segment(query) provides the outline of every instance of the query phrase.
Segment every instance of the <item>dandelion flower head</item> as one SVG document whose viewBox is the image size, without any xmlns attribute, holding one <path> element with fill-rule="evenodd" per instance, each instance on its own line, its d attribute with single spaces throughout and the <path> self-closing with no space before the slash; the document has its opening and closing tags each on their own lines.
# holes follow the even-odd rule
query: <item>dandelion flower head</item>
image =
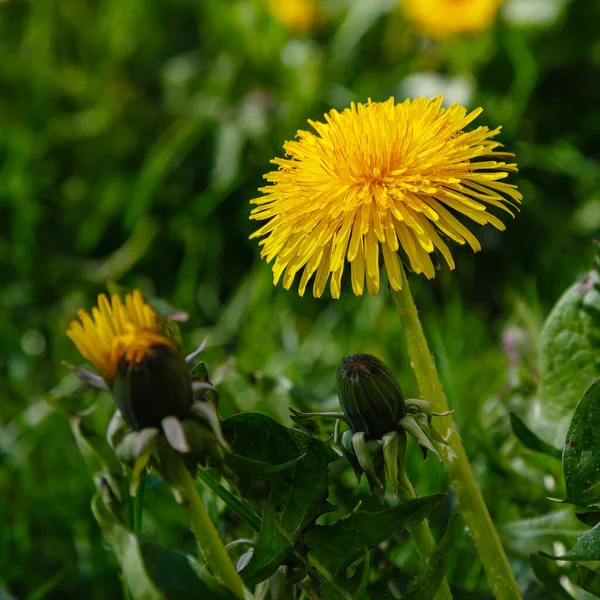
<svg viewBox="0 0 600 600">
<path fill-rule="evenodd" d="M 517 169 L 515 163 L 505 162 L 514 156 L 497 150 L 502 145 L 493 139 L 501 130 L 480 126 L 466 133 L 465 129 L 483 110 L 469 112 L 457 103 L 445 110 L 441 97 L 431 100 L 423 98 L 396 104 L 393 97 L 384 102 L 353 103 L 344 111 L 331 110 L 322 122 L 308 121 L 316 133 L 299 130 L 297 140 L 284 143 L 286 157 L 272 160 L 279 168 L 263 176 L 271 184 L 259 189 L 264 194 L 250 202 L 256 205 L 249 218 L 268 222 L 252 234 L 252 238 L 261 237 L 261 256 L 273 264 L 274 284 L 282 278 L 284 288 L 289 289 L 300 271 L 299 295 L 303 295 L 310 280 L 314 276 L 313 295 L 320 298 L 329 280 L 333 298 L 340 297 L 342 276 L 347 262 L 350 268 L 352 288 L 356 295 L 362 295 L 365 284 L 369 294 L 376 294 L 380 285 L 380 251 L 392 289 L 399 290 L 402 284 L 398 251 L 402 251 L 414 271 L 432 279 L 436 273 L 431 257 L 436 250 L 453 270 L 455 264 L 445 240 L 469 245 L 475 252 L 481 250 L 478 240 L 456 216 L 465 217 L 480 225 L 490 224 L 500 230 L 506 229 L 501 220 L 487 210 L 489 206 L 510 211 L 522 198 L 515 185 L 501 181 Z"/>
<path fill-rule="evenodd" d="M 98 306 L 93 308 L 91 317 L 85 310 L 78 310 L 79 321 L 72 321 L 66 335 L 72 340 L 83 357 L 92 364 L 108 383 L 112 382 L 121 359 L 139 364 L 152 347 L 165 346 L 176 348 L 176 344 L 167 335 L 164 322 L 144 300 L 140 291 L 136 290 L 131 294 L 127 294 L 123 303 L 118 295 L 113 295 L 110 301 L 104 293 L 98 296 Z"/>
<path fill-rule="evenodd" d="M 269 0 L 269 6 L 271 14 L 290 31 L 300 34 L 307 33 L 320 20 L 321 12 L 317 0 Z"/>
<path fill-rule="evenodd" d="M 406 16 L 418 31 L 439 39 L 458 34 L 476 33 L 489 29 L 494 21 L 502 0 L 401 0 L 401 5 Z"/>
</svg>

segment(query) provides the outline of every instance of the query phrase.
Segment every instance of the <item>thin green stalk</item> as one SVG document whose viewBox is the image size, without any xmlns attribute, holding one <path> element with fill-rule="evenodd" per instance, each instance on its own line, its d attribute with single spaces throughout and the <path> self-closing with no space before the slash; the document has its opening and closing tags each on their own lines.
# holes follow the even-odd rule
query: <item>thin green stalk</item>
<svg viewBox="0 0 600 600">
<path fill-rule="evenodd" d="M 126 580 L 122 572 L 119 576 L 119 580 L 120 580 L 123 597 L 123 600 L 131 600 L 131 594 Z"/>
<path fill-rule="evenodd" d="M 140 533 L 141 529 L 143 510 L 145 490 L 145 476 L 142 476 L 138 490 L 133 503 L 133 529 L 134 533 Z"/>
<path fill-rule="evenodd" d="M 423 519 L 422 521 L 410 527 L 411 533 L 419 555 L 423 563 L 427 563 L 432 554 L 435 550 L 436 544 L 429 527 L 427 519 Z M 412 486 L 403 469 L 398 478 L 399 484 L 398 490 L 400 499 L 404 501 L 415 499 L 416 495 Z M 453 596 L 445 576 L 435 597 L 436 600 L 451 600 Z"/>
<path fill-rule="evenodd" d="M 161 449 L 161 465 L 163 472 L 163 476 L 167 479 L 171 486 L 176 488 L 182 493 L 188 504 L 187 508 L 190 520 L 190 524 L 207 564 L 211 570 L 234 595 L 241 600 L 244 600 L 244 585 L 231 560 L 208 513 L 200 495 L 179 453 L 166 447 Z"/>
<path fill-rule="evenodd" d="M 442 457 L 488 578 L 492 591 L 497 599 L 506 600 L 517 600 L 522 598 L 502 546 L 472 470 L 452 416 L 448 415 L 437 418 L 436 425 L 447 442 L 447 446 L 439 445 Z M 432 402 L 435 412 L 442 413 L 449 411 L 448 404 L 441 385 L 438 374 L 423 331 L 404 271 L 401 266 L 402 274 L 402 289 L 392 294 L 406 338 L 409 355 L 423 398 Z"/>
<path fill-rule="evenodd" d="M 260 532 L 261 523 L 260 518 L 256 515 L 230 492 L 214 480 L 207 472 L 198 467 L 198 476 L 207 487 L 217 496 L 235 513 L 244 521 L 257 532 Z"/>
</svg>

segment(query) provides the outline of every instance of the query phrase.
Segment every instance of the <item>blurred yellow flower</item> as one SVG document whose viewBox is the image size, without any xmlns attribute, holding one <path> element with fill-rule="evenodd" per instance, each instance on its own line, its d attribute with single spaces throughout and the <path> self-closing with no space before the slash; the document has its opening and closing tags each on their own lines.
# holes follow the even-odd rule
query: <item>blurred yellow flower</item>
<svg viewBox="0 0 600 600">
<path fill-rule="evenodd" d="M 500 6 L 503 0 L 401 0 L 401 5 L 406 16 L 414 25 L 417 30 L 436 38 L 442 38 L 456 34 L 469 33 L 474 33 L 485 30 L 491 27 Z"/>
<path fill-rule="evenodd" d="M 289 30 L 296 33 L 305 33 L 310 30 L 315 23 L 320 19 L 320 12 L 317 0 L 269 0 L 269 7 L 272 15 L 284 25 Z"/>
<path fill-rule="evenodd" d="M 78 314 L 80 321 L 72 321 L 66 335 L 72 340 L 83 357 L 92 364 L 107 382 L 111 383 L 115 376 L 121 358 L 128 362 L 140 363 L 150 348 L 158 346 L 176 348 L 177 344 L 167 337 L 163 321 L 144 300 L 140 291 L 136 290 L 131 294 L 126 295 L 124 305 L 118 295 L 113 295 L 110 302 L 105 294 L 98 295 L 98 307 L 92 308 L 92 318 L 85 310 L 79 309 Z"/>
<path fill-rule="evenodd" d="M 434 266 L 430 256 L 437 248 L 452 270 L 454 261 L 442 235 L 461 244 L 468 243 L 475 252 L 481 249 L 478 240 L 452 213 L 458 213 L 481 225 L 490 224 L 501 230 L 505 229 L 502 222 L 486 210 L 487 204 L 514 213 L 507 207 L 523 198 L 514 185 L 500 181 L 517 170 L 515 163 L 502 162 L 515 155 L 497 151 L 501 144 L 491 139 L 501 130 L 481 126 L 468 132 L 462 130 L 482 112 L 481 107 L 471 112 L 456 104 L 445 110 L 441 97 L 435 99 L 422 98 L 397 104 L 392 97 L 388 101 L 353 104 L 341 112 L 334 110 L 325 115 L 326 123 L 309 121 L 316 133 L 298 130 L 297 140 L 284 143 L 286 157 L 272 160 L 279 168 L 263 176 L 271 185 L 261 188 L 262 196 L 252 200 L 251 219 L 269 220 L 250 237 L 263 237 L 261 255 L 269 262 L 275 259 L 273 270 L 275 284 L 283 277 L 283 287 L 289 290 L 298 271 L 303 269 L 298 294 L 303 295 L 309 281 L 314 274 L 313 295 L 320 298 L 331 274 L 330 290 L 333 297 L 338 299 L 346 260 L 350 263 L 352 287 L 356 295 L 362 295 L 365 279 L 369 294 L 377 293 L 380 283 L 379 249 L 393 290 L 401 289 L 401 276 L 397 252 L 402 249 L 415 272 L 434 278 Z"/>
</svg>

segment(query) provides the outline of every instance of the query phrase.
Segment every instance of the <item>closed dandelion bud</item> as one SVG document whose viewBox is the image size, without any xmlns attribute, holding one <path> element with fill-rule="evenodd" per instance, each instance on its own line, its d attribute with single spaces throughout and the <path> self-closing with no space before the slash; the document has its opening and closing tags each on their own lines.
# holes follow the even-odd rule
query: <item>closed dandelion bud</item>
<svg viewBox="0 0 600 600">
<path fill-rule="evenodd" d="M 337 392 L 341 408 L 350 425 L 353 433 L 364 432 L 367 439 L 374 439 L 379 438 L 386 433 L 396 429 L 398 421 L 405 416 L 404 399 L 400 386 L 394 376 L 384 363 L 374 356 L 367 354 L 357 354 L 345 357 L 340 364 L 337 375 Z"/>
<path fill-rule="evenodd" d="M 171 416 L 182 418 L 188 414 L 193 401 L 191 379 L 188 367 L 181 353 L 168 346 L 155 345 L 147 348 L 140 360 L 128 361 L 126 356 L 121 357 L 113 383 L 112 392 L 116 404 L 131 427 L 136 430 L 151 427 L 160 428 L 162 420 L 166 417 Z"/>
</svg>

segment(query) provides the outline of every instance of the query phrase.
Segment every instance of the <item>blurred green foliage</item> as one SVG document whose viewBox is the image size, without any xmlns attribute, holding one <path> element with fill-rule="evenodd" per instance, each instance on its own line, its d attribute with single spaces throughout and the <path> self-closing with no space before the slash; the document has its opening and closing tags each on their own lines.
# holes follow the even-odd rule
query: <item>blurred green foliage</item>
<svg viewBox="0 0 600 600">
<path fill-rule="evenodd" d="M 222 413 L 258 408 L 284 421 L 289 401 L 302 408 L 334 407 L 334 372 L 343 355 L 359 351 L 380 355 L 399 375 L 408 397 L 417 393 L 402 345 L 398 322 L 383 290 L 377 297 L 354 298 L 348 285 L 339 301 L 305 299 L 271 285 L 270 267 L 259 261 L 257 244 L 250 242 L 249 204 L 284 141 L 332 107 L 341 109 L 353 101 L 441 93 L 485 110 L 478 122 L 504 127 L 501 139 L 522 168 L 516 180 L 525 196 L 522 211 L 503 234 L 489 228 L 477 232 L 484 250 L 474 258 L 466 248 L 454 249 L 457 272 L 442 271 L 434 282 L 413 276 L 411 281 L 457 419 L 494 519 L 500 525 L 547 513 L 550 484 L 528 466 L 551 458 L 524 456 L 509 438 L 508 408 L 520 409 L 531 401 L 527 377 L 535 377 L 535 352 L 539 323 L 563 289 L 592 264 L 592 239 L 600 227 L 600 68 L 600 1 L 508 0 L 493 30 L 436 44 L 413 33 L 393 0 L 323 0 L 321 18 L 307 31 L 293 32 L 271 15 L 266 0 L 102 0 L 10 1 L 0 2 L 0 349 L 0 587 L 18 598 L 112 598 L 121 593 L 115 560 L 104 546 L 88 505 L 94 490 L 64 417 L 38 397 L 66 375 L 61 359 L 79 360 L 63 331 L 79 306 L 90 307 L 107 280 L 163 297 L 191 314 L 183 336 L 190 348 L 209 334 L 209 346 L 204 356 L 222 392 Z M 153 491 L 157 508 L 145 517 L 144 534 L 193 552 L 191 536 L 160 486 Z M 485 594 L 487 585 L 466 533 L 461 532 L 461 552 L 450 565 L 450 582 Z M 526 556 L 541 546 L 514 529 L 503 535 L 521 586 L 540 598 Z M 424 468 L 414 448 L 409 472 L 420 494 L 445 490 L 444 470 L 430 458 Z M 399 563 L 411 558 L 405 543 L 394 551 Z M 550 480 L 561 471 L 548 463 Z M 60 385 L 73 390 L 70 375 Z M 443 531 L 445 516 L 432 524 Z"/>
</svg>

